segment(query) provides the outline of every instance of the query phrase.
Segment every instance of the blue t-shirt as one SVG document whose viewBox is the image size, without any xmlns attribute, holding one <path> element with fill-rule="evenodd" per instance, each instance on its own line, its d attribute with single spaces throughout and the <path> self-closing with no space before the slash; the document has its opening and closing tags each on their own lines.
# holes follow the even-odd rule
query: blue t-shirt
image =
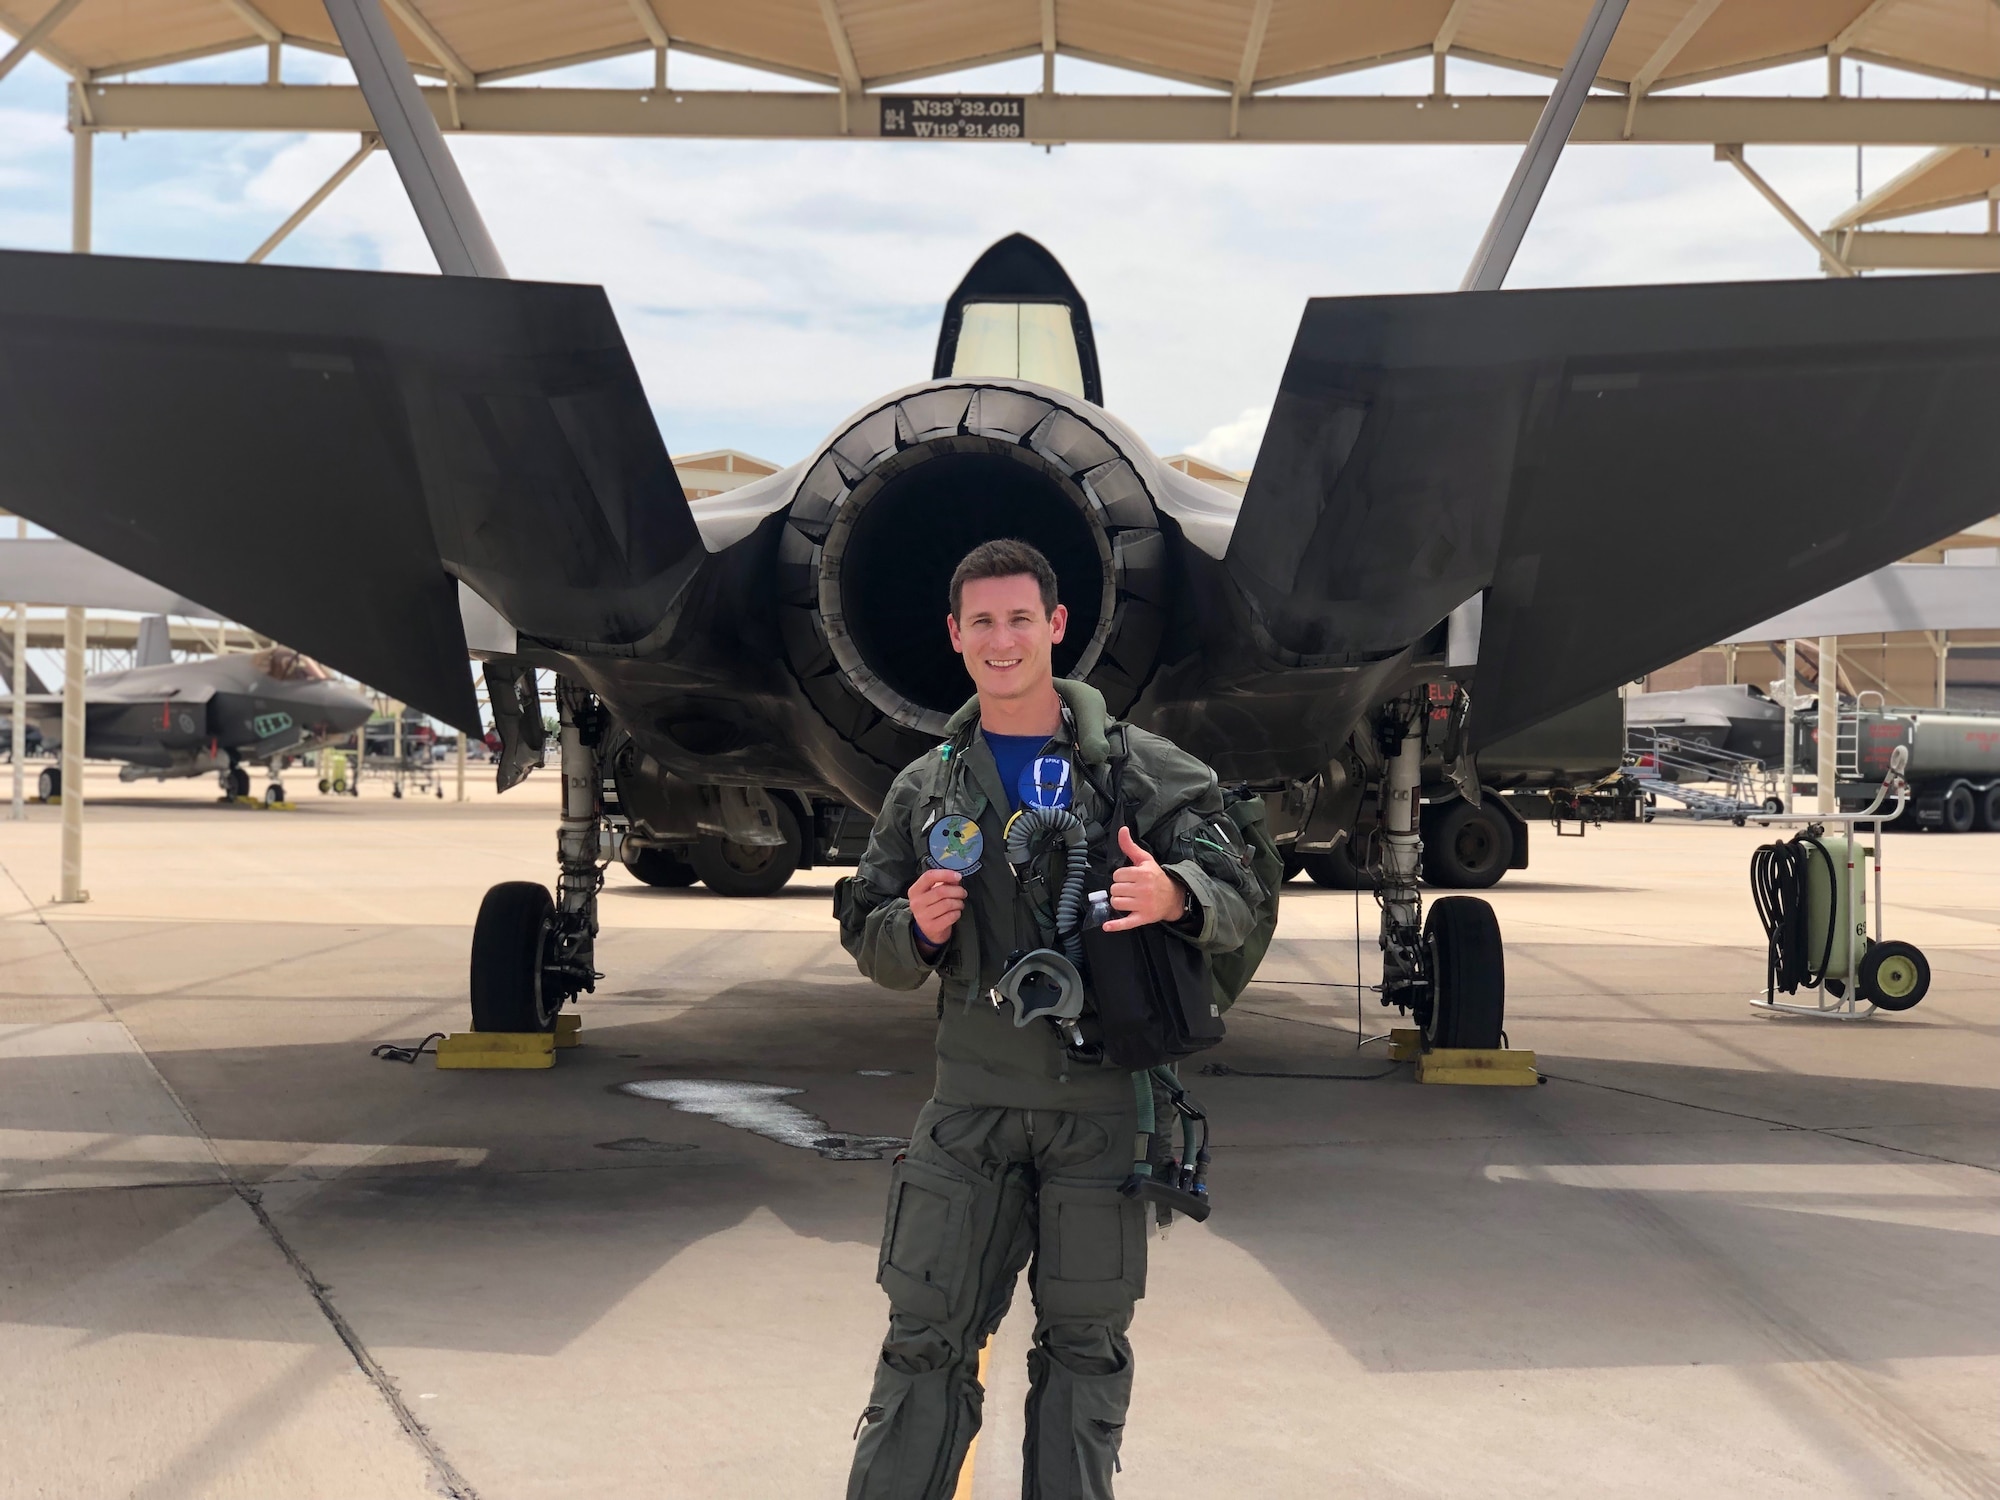
<svg viewBox="0 0 2000 1500">
<path fill-rule="evenodd" d="M 1007 799 L 1007 810 L 1010 814 L 1020 806 L 1019 784 L 1022 773 L 1040 754 L 1049 741 L 1049 735 L 1002 735 L 982 730 L 983 736 L 994 758 Z"/>
</svg>

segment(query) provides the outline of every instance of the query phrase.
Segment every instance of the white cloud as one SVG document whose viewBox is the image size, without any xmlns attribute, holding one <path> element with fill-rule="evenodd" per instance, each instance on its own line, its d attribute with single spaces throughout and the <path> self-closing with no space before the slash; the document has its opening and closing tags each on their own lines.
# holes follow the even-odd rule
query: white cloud
<svg viewBox="0 0 2000 1500">
<path fill-rule="evenodd" d="M 1189 445 L 1186 451 L 1222 468 L 1247 472 L 1253 465 L 1271 413 L 1269 405 L 1245 409 L 1235 420 L 1214 427 L 1197 442 Z"/>
</svg>

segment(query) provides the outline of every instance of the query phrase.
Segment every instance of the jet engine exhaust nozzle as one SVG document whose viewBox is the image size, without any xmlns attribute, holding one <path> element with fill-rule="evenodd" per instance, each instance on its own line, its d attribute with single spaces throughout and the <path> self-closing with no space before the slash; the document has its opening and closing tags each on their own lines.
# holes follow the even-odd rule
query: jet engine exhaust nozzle
<svg viewBox="0 0 2000 1500">
<path fill-rule="evenodd" d="M 857 420 L 826 450 L 799 485 L 780 541 L 781 617 L 790 664 L 819 710 L 849 742 L 890 766 L 908 761 L 913 739 L 938 736 L 971 687 L 945 632 L 950 574 L 964 554 L 985 540 L 1015 536 L 1040 548 L 1055 568 L 1070 624 L 1054 655 L 1055 671 L 1098 686 L 1114 713 L 1129 708 L 1154 668 L 1165 621 L 1166 550 L 1144 474 L 1151 455 L 1129 453 L 1058 393 L 989 385 L 941 384 L 886 404 Z"/>
</svg>

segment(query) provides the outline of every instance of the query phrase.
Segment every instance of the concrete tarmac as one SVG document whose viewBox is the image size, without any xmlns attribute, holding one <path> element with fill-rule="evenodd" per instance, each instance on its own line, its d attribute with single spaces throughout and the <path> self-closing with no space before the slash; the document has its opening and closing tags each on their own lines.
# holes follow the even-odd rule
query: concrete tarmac
<svg viewBox="0 0 2000 1500">
<path fill-rule="evenodd" d="M 554 775 L 498 799 L 477 767 L 473 801 L 304 798 L 292 814 L 216 806 L 206 782 L 137 789 L 91 775 L 83 906 L 56 907 L 58 810 L 0 828 L 0 1496 L 97 1497 L 750 1497 L 839 1495 L 887 1304 L 872 1283 L 888 1162 L 861 1138 L 903 1135 L 927 1092 L 933 999 L 869 987 L 839 948 L 828 913 L 832 873 L 806 872 L 770 901 L 734 901 L 607 877 L 599 991 L 581 1002 L 585 1043 L 547 1072 L 446 1072 L 372 1059 L 370 1046 L 464 1027 L 469 923 L 490 882 L 553 877 Z M 2000 1496 L 2000 836 L 1890 836 L 1887 929 L 1929 953 L 1933 991 L 1914 1012 L 1851 1025 L 1753 1015 L 1763 952 L 1744 873 L 1758 831 L 1656 823 L 1559 840 L 1538 825 L 1532 866 L 1491 892 L 1507 937 L 1510 1041 L 1537 1050 L 1550 1081 L 1537 1089 L 1424 1088 L 1357 1037 L 1356 984 L 1375 980 L 1370 899 L 1289 885 L 1279 942 L 1196 1088 L 1216 1120 L 1215 1217 L 1154 1243 L 1120 1497 Z M 986 1428 L 962 1496 L 1016 1495 L 1027 1318 L 1017 1311 L 992 1347 Z M 691 1079 L 758 1083 L 760 1113 L 719 1116 L 700 1090 L 624 1088 Z M 1364 995 L 1358 1021 L 1371 1036 L 1396 1019 Z"/>
</svg>

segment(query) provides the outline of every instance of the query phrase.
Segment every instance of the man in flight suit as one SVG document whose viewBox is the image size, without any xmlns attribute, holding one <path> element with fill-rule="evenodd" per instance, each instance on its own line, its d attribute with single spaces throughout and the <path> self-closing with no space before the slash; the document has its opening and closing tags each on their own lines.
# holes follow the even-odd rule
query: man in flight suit
<svg viewBox="0 0 2000 1500">
<path fill-rule="evenodd" d="M 1037 1319 L 1030 1353 L 1023 1492 L 1030 1500 L 1109 1500 L 1134 1369 L 1127 1329 L 1146 1280 L 1145 1207 L 1117 1190 L 1132 1170 L 1137 1120 L 1133 1074 L 1072 1050 L 1046 1020 L 1022 1026 L 988 995 L 1017 955 L 1060 945 L 1050 913 L 1060 878 L 1016 878 L 1003 849 L 1003 828 L 1038 757 L 1065 758 L 1096 863 L 1123 854 L 1109 885 L 1116 929 L 1159 923 L 1198 948 L 1219 953 L 1244 943 L 1261 890 L 1210 769 L 1159 736 L 1116 725 L 1093 687 L 1052 676 L 1051 652 L 1068 623 L 1050 564 L 1023 541 L 985 542 L 960 563 L 951 581 L 947 628 L 977 693 L 947 724 L 947 743 L 914 761 L 893 783 L 859 868 L 835 896 L 844 945 L 876 983 L 907 991 L 940 977 L 936 1086 L 893 1173 L 878 1275 L 892 1309 L 852 1467 L 848 1500 L 923 1500 L 950 1496 L 981 1417 L 980 1350 L 1007 1312 L 1018 1274 L 1026 1265 Z M 976 870 L 937 867 L 930 836 L 946 818 L 938 843 L 962 867 L 971 819 L 984 847 Z M 1114 756 L 1129 825 L 1110 838 L 1109 769 Z"/>
</svg>

